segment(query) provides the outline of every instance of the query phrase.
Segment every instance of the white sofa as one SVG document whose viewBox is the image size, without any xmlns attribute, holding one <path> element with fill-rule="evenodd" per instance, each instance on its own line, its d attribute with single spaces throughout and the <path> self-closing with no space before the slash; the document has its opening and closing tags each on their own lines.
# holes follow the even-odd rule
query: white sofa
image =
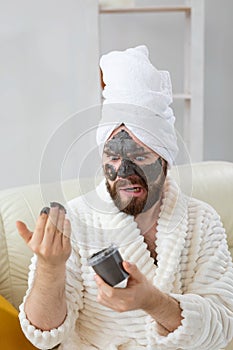
<svg viewBox="0 0 233 350">
<path fill-rule="evenodd" d="M 89 179 L 83 179 L 79 181 L 75 180 L 71 180 L 57 184 L 50 184 L 43 186 L 37 185 L 13 188 L 8 190 L 4 190 L 0 192 L 0 294 L 12 303 L 17 309 L 21 302 L 27 286 L 27 282 L 28 266 L 30 262 L 31 253 L 20 236 L 18 235 L 15 224 L 16 220 L 23 220 L 33 230 L 36 219 L 42 207 L 49 204 L 49 200 L 54 201 L 63 201 L 68 200 L 94 187 L 94 181 Z M 180 184 L 184 191 L 190 193 L 190 185 L 192 185 L 192 196 L 198 198 L 207 202 L 217 210 L 221 217 L 227 233 L 229 246 L 231 252 L 233 257 L 233 163 L 225 162 L 208 162 L 196 163 L 192 165 L 192 173 L 190 166 L 181 166 L 172 170 L 172 174 Z M 233 342 L 227 346 L 227 350 L 233 350 Z"/>
</svg>

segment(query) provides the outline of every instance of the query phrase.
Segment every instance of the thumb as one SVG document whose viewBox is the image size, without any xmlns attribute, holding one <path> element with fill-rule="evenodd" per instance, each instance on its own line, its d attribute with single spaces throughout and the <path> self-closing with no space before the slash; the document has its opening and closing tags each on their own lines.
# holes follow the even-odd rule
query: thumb
<svg viewBox="0 0 233 350">
<path fill-rule="evenodd" d="M 127 261 L 123 261 L 122 266 L 123 264 L 123 266 L 127 273 L 128 272 L 131 278 L 133 278 L 139 282 L 141 281 L 143 276 L 140 271 L 137 267 L 136 264 L 131 263 Z"/>
<path fill-rule="evenodd" d="M 27 228 L 26 224 L 21 221 L 16 221 L 16 226 L 18 230 L 18 231 L 21 236 L 25 241 L 27 243 L 29 242 L 32 236 L 32 232 Z"/>
</svg>

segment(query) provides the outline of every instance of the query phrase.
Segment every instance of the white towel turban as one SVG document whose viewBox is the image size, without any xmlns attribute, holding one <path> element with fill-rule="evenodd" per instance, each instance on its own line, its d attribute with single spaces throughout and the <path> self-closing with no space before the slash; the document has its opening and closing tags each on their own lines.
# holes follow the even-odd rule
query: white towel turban
<svg viewBox="0 0 233 350">
<path fill-rule="evenodd" d="M 174 161 L 178 150 L 177 144 L 177 140 L 174 128 L 175 117 L 171 108 L 169 107 L 172 102 L 172 90 L 170 76 L 167 71 L 159 71 L 151 64 L 147 47 L 143 45 L 123 51 L 114 51 L 102 56 L 100 62 L 100 66 L 102 70 L 104 83 L 106 84 L 103 93 L 104 100 L 101 119 L 98 126 L 96 138 L 102 154 L 104 144 L 107 140 L 113 131 L 123 123 L 135 136 L 147 146 L 153 150 L 166 160 L 170 167 Z"/>
</svg>

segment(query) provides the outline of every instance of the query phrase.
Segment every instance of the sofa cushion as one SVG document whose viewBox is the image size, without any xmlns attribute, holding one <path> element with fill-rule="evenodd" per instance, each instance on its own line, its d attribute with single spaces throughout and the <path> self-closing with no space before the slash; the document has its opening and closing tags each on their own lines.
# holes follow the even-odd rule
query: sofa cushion
<svg viewBox="0 0 233 350">
<path fill-rule="evenodd" d="M 176 178 L 177 182 L 185 193 L 210 204 L 217 212 L 220 216 L 222 222 L 227 234 L 227 238 L 230 250 L 233 257 L 233 182 L 233 163 L 220 161 L 205 161 L 207 162 L 193 163 L 191 170 L 189 165 L 180 166 L 172 169 L 172 176 Z"/>
<path fill-rule="evenodd" d="M 0 349 L 9 350 L 18 349 L 29 350 L 36 349 L 25 337 L 21 329 L 18 318 L 18 313 L 16 309 L 5 299 L 0 295 Z"/>
</svg>

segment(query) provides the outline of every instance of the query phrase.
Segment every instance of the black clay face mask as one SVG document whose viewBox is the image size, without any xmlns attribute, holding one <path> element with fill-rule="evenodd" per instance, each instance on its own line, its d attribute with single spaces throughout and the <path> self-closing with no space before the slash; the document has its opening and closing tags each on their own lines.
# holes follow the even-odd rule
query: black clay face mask
<svg viewBox="0 0 233 350">
<path fill-rule="evenodd" d="M 165 178 L 165 176 L 161 158 L 157 158 L 150 152 L 142 146 L 136 143 L 130 135 L 125 130 L 121 130 L 111 139 L 105 143 L 103 161 L 104 159 L 104 165 L 103 165 L 107 188 L 117 207 L 124 212 L 135 216 L 141 212 L 146 211 L 154 205 L 160 197 Z M 125 203 L 122 199 L 119 193 L 122 188 L 129 193 L 132 192 L 132 197 L 128 203 Z M 118 180 L 111 186 L 109 181 L 114 182 L 118 177 Z M 141 195 L 135 195 L 140 192 L 141 190 Z M 128 183 L 131 185 L 127 188 Z M 117 166 L 113 164 L 117 162 Z"/>
</svg>

